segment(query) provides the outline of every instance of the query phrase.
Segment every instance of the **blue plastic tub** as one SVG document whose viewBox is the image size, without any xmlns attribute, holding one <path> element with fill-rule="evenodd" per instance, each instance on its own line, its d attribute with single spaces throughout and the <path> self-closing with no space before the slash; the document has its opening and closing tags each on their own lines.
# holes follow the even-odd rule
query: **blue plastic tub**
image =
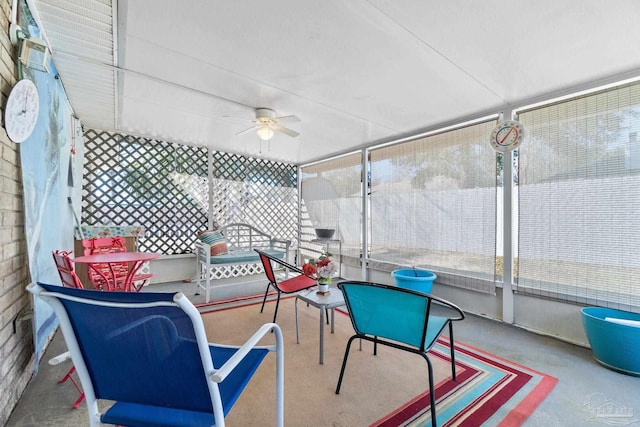
<svg viewBox="0 0 640 427">
<path fill-rule="evenodd" d="M 433 283 L 437 276 L 432 272 L 426 270 L 414 269 L 399 269 L 392 271 L 391 275 L 395 279 L 395 284 L 399 287 L 413 290 L 425 293 L 431 293 Z"/>
<path fill-rule="evenodd" d="M 595 359 L 607 368 L 623 373 L 640 377 L 640 326 L 625 325 L 616 322 L 628 320 L 640 323 L 640 314 L 608 308 L 598 307 L 585 307 L 581 311 L 583 326 Z"/>
</svg>

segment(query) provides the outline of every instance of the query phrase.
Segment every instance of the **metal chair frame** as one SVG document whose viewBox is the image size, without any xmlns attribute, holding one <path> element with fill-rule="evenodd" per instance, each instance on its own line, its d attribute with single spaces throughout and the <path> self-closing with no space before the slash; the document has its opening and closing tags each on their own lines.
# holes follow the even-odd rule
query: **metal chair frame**
<svg viewBox="0 0 640 427">
<path fill-rule="evenodd" d="M 277 258 L 257 249 L 253 249 L 259 254 L 263 267 L 266 276 L 269 281 L 266 288 L 260 312 L 263 312 L 270 287 L 273 287 L 277 292 L 277 297 L 273 320 L 274 324 L 276 321 L 281 293 L 287 294 L 294 293 L 317 286 L 316 279 L 306 276 L 301 269 L 283 260 Z M 287 271 L 287 275 L 292 272 L 299 274 L 279 281 L 275 273 L 272 262 L 281 266 Z"/>
<path fill-rule="evenodd" d="M 343 293 L 353 326 L 356 333 L 348 340 L 335 393 L 339 394 L 352 342 L 356 339 L 366 340 L 374 343 L 374 355 L 376 355 L 378 344 L 420 355 L 427 362 L 432 426 L 437 427 L 433 373 L 433 367 L 428 353 L 444 331 L 448 327 L 450 347 L 452 378 L 456 379 L 454 343 L 452 322 L 464 319 L 464 314 L 460 308 L 445 300 L 432 295 L 388 285 L 354 281 L 341 281 L 336 285 Z M 454 316 L 437 316 L 431 313 L 434 304 L 442 306 L 454 314 Z M 406 328 L 398 317 L 406 315 L 408 319 L 422 322 Z M 359 315 L 364 306 L 368 320 L 360 320 Z M 394 303 L 403 304 L 393 308 Z"/>
<path fill-rule="evenodd" d="M 27 290 L 50 305 L 55 312 L 85 393 L 89 418 L 88 425 L 94 427 L 103 423 L 132 426 L 157 426 L 206 425 L 224 427 L 226 415 L 269 352 L 275 352 L 276 426 L 284 427 L 284 344 L 280 327 L 273 323 L 264 323 L 240 346 L 209 343 L 200 313 L 182 293 L 122 292 L 105 292 L 83 289 L 74 289 L 42 283 L 28 285 Z M 102 325 L 88 324 L 85 319 L 97 313 L 102 317 Z M 275 344 L 257 345 L 265 336 L 274 336 Z M 112 402 L 111 406 L 100 411 L 98 400 Z"/>
</svg>

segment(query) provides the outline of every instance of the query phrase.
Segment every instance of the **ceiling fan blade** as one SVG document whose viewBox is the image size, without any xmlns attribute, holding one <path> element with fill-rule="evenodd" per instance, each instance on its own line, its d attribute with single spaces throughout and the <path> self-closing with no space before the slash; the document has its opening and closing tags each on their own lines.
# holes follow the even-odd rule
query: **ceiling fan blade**
<svg viewBox="0 0 640 427">
<path fill-rule="evenodd" d="M 281 133 L 287 135 L 291 137 L 296 137 L 300 134 L 299 133 L 295 131 L 282 126 L 281 126 L 277 124 L 270 127 L 275 132 Z"/>
<path fill-rule="evenodd" d="M 276 117 L 272 120 L 281 121 L 293 121 L 297 122 L 302 121 L 297 116 L 293 115 L 289 115 L 285 116 Z"/>
<path fill-rule="evenodd" d="M 235 116 L 222 116 L 222 119 L 231 121 L 232 122 L 236 124 L 240 124 L 247 125 L 250 123 L 254 123 L 257 122 L 253 119 L 249 119 Z"/>
<path fill-rule="evenodd" d="M 256 129 L 256 126 L 252 126 L 239 132 L 234 135 L 238 136 L 254 130 Z"/>
</svg>

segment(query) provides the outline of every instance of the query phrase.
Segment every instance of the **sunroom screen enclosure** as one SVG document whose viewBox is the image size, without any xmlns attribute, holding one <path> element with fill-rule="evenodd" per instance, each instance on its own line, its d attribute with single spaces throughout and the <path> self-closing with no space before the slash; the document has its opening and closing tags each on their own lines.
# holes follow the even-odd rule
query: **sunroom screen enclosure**
<svg viewBox="0 0 640 427">
<path fill-rule="evenodd" d="M 343 261 L 353 266 L 388 271 L 403 265 L 430 269 L 438 274 L 438 283 L 486 293 L 494 293 L 496 284 L 512 283 L 515 293 L 572 303 L 608 306 L 633 311 L 640 311 L 640 229 L 635 226 L 640 218 L 640 83 L 630 83 L 588 94 L 514 111 L 526 129 L 526 139 L 514 154 L 513 179 L 503 183 L 504 158 L 490 147 L 488 138 L 497 120 L 486 120 L 375 147 L 304 166 L 300 170 L 300 201 L 297 186 L 297 166 L 169 143 L 88 130 L 83 195 L 83 221 L 89 225 L 142 223 L 148 232 L 140 242 L 141 248 L 171 254 L 189 253 L 196 234 L 213 223 L 246 222 L 288 239 L 306 256 L 316 256 L 320 248 L 312 243 L 316 225 L 337 229 L 335 238 L 341 240 Z M 506 230 L 502 218 L 505 186 L 513 188 L 512 230 Z M 512 277 L 503 277 L 503 265 L 512 255 L 502 251 L 503 236 L 510 236 L 513 244 Z"/>
</svg>

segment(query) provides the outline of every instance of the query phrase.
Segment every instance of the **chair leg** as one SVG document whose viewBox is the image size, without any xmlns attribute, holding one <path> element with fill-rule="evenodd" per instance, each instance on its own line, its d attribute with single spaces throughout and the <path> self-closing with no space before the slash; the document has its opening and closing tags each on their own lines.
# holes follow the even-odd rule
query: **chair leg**
<svg viewBox="0 0 640 427">
<path fill-rule="evenodd" d="M 450 347 L 452 371 L 452 378 L 455 382 L 456 378 L 456 370 L 455 359 L 454 344 L 453 329 L 453 325 L 451 321 L 449 321 L 449 327 Z"/>
<path fill-rule="evenodd" d="M 269 283 L 267 286 L 263 300 L 262 305 L 260 312 L 261 313 L 263 312 L 265 304 L 267 298 L 268 292 L 270 288 L 271 284 Z"/>
<path fill-rule="evenodd" d="M 72 406 L 72 409 L 77 409 L 85 397 L 85 395 L 82 389 L 77 383 L 72 376 L 73 372 L 76 370 L 75 366 L 72 366 L 65 376 L 60 380 L 59 379 L 58 383 L 64 383 L 69 379 L 80 394 L 78 398 Z"/>
<path fill-rule="evenodd" d="M 427 363 L 428 368 L 430 403 L 431 408 L 430 409 L 432 421 L 432 427 L 437 427 L 436 414 L 435 392 L 434 388 L 433 377 L 433 368 L 429 358 L 425 352 L 421 354 Z"/>
<path fill-rule="evenodd" d="M 72 379 L 71 375 L 76 370 L 75 366 L 72 366 L 64 377 L 58 381 L 59 384 L 62 383 L 66 382 L 68 379 Z"/>
<path fill-rule="evenodd" d="M 274 323 L 276 323 L 276 319 L 279 305 L 279 303 L 281 292 L 278 290 L 276 305 L 274 313 L 273 322 Z"/>
<path fill-rule="evenodd" d="M 335 393 L 339 394 L 343 377 L 346 366 L 347 361 L 350 350 L 351 345 L 354 339 L 359 338 L 357 337 L 359 336 L 355 335 L 349 339 L 346 347 L 342 365 Z"/>
<path fill-rule="evenodd" d="M 204 267 L 199 265 L 201 264 L 198 262 L 199 268 L 198 266 L 199 270 L 196 271 L 195 284 L 195 291 L 194 295 L 200 295 L 201 281 L 203 278 L 205 273 L 204 272 Z"/>
</svg>

